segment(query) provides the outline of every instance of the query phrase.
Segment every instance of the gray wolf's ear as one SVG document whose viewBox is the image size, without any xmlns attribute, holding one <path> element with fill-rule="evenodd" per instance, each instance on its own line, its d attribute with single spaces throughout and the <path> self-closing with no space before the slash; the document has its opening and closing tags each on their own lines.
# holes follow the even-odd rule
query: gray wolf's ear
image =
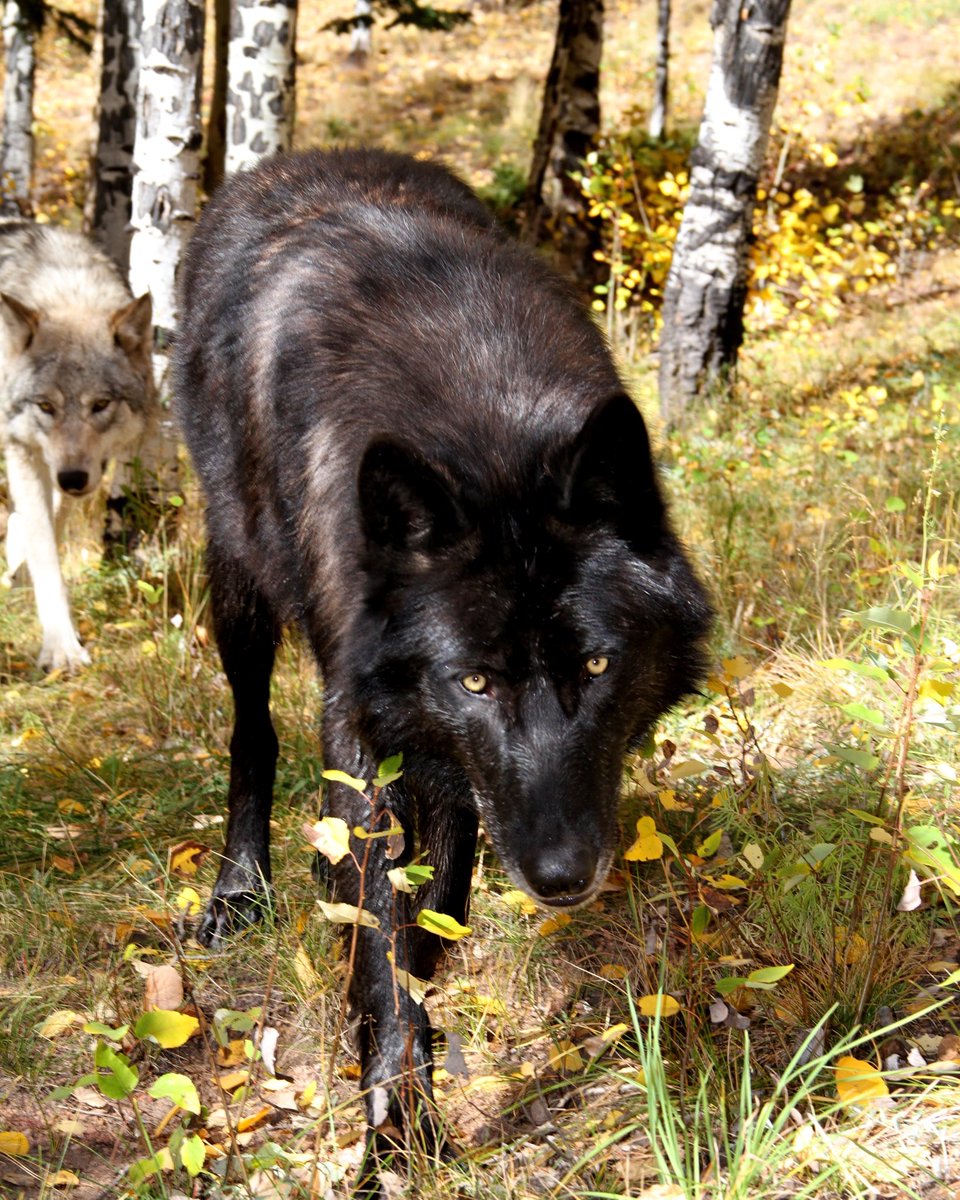
<svg viewBox="0 0 960 1200">
<path fill-rule="evenodd" d="M 42 315 L 40 311 L 27 306 L 9 294 L 0 293 L 0 312 L 14 345 L 14 353 L 20 353 L 28 349 L 39 327 Z"/>
<path fill-rule="evenodd" d="M 618 393 L 596 410 L 589 418 L 568 452 L 567 460 L 559 474 L 560 487 L 559 516 L 570 524 L 584 526 L 610 524 L 640 555 L 658 550 L 666 531 L 666 514 L 658 486 L 646 426 L 639 411 L 628 396 Z"/>
<path fill-rule="evenodd" d="M 464 513 L 450 482 L 415 450 L 396 442 L 384 439 L 372 442 L 367 448 L 359 470 L 358 485 L 364 531 L 370 544 L 382 549 L 401 551 L 437 551 L 457 542 L 469 528 Z"/>
<path fill-rule="evenodd" d="M 112 314 L 109 324 L 117 344 L 132 360 L 152 350 L 152 301 L 148 293 Z"/>
</svg>

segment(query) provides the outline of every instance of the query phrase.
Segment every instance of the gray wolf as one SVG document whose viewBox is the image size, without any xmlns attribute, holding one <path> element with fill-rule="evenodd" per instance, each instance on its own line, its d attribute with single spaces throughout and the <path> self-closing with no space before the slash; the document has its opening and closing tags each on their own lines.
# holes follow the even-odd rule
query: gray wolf
<svg viewBox="0 0 960 1200">
<path fill-rule="evenodd" d="M 20 221 L 0 222 L 0 429 L 5 447 L 10 513 L 7 532 L 7 580 L 25 565 L 32 581 L 42 633 L 40 668 L 75 670 L 90 661 L 73 625 L 58 556 L 64 514 L 63 497 L 83 497 L 98 487 L 108 460 L 129 460 L 156 415 L 150 360 L 152 340 L 150 297 L 133 300 L 115 265 L 85 237 L 63 229 Z"/>
<path fill-rule="evenodd" d="M 499 231 L 472 192 L 440 166 L 372 150 L 283 155 L 229 181 L 208 204 L 184 262 L 183 320 L 174 358 L 175 408 L 205 492 L 214 629 L 236 703 L 224 861 L 198 936 L 213 943 L 236 921 L 254 918 L 269 888 L 269 814 L 278 746 L 269 711 L 269 680 L 282 627 L 296 621 L 307 635 L 324 680 L 323 746 L 326 765 L 370 781 L 384 758 L 403 753 L 403 775 L 372 799 L 334 782 L 326 804 L 352 830 L 402 826 L 403 850 L 389 838 L 353 839 L 355 855 L 333 867 L 334 895 L 376 917 L 379 928 L 358 927 L 348 996 L 356 1012 L 373 1161 L 417 1125 L 417 1136 L 430 1141 L 431 1029 L 422 1005 L 400 983 L 403 971 L 429 979 L 440 954 L 439 940 L 414 923 L 421 906 L 465 920 L 479 821 L 511 880 L 549 908 L 583 905 L 596 895 L 615 854 L 624 755 L 699 677 L 711 607 L 668 521 L 643 420 L 624 390 L 601 335 L 562 281 Z M 434 867 L 433 880 L 413 896 L 394 890 L 386 870 L 414 859 Z"/>
</svg>

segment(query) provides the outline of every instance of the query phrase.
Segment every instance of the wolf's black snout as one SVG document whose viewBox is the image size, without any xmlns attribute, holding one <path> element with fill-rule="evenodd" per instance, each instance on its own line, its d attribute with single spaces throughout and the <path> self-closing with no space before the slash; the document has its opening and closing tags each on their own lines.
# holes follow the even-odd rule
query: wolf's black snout
<svg viewBox="0 0 960 1200">
<path fill-rule="evenodd" d="M 598 863 L 596 854 L 590 847 L 582 844 L 562 844 L 543 844 L 530 848 L 520 861 L 521 869 L 536 897 L 547 903 L 576 903 L 588 892 L 595 878 Z"/>
<path fill-rule="evenodd" d="M 89 473 L 79 469 L 69 469 L 58 472 L 57 479 L 58 484 L 63 491 L 72 494 L 83 494 L 89 485 Z"/>
</svg>

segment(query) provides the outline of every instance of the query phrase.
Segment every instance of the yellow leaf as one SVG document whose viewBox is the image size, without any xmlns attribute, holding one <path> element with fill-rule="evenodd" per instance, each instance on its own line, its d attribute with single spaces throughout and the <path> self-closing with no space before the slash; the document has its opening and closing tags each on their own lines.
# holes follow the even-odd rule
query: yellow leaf
<svg viewBox="0 0 960 1200">
<path fill-rule="evenodd" d="M 183 912 L 188 916 L 196 916 L 200 911 L 202 906 L 199 894 L 193 887 L 185 886 L 179 891 L 175 900 L 175 906 L 179 911 Z"/>
<path fill-rule="evenodd" d="M 604 964 L 600 966 L 598 973 L 600 977 L 608 980 L 621 981 L 628 977 L 628 972 L 627 968 L 619 964 Z"/>
<path fill-rule="evenodd" d="M 666 1018 L 676 1015 L 680 1010 L 680 1004 L 675 998 L 667 994 L 658 993 L 647 995 L 638 999 L 637 1008 L 641 1015 L 652 1018 L 658 1016 Z"/>
<path fill-rule="evenodd" d="M 512 889 L 502 893 L 500 898 L 508 906 L 525 915 L 531 915 L 537 912 L 537 904 L 528 894 L 519 889 Z"/>
<path fill-rule="evenodd" d="M 889 1090 L 885 1081 L 879 1071 L 868 1062 L 849 1056 L 843 1056 L 838 1061 L 836 1067 L 836 1084 L 838 1097 L 843 1105 L 860 1106 L 868 1104 L 874 1100 L 888 1096 Z"/>
<path fill-rule="evenodd" d="M 303 832 L 308 841 L 335 866 L 350 852 L 350 835 L 348 826 L 341 818 L 327 816 L 313 824 L 303 823 Z"/>
<path fill-rule="evenodd" d="M 662 807 L 667 811 L 682 811 L 689 812 L 693 810 L 692 806 L 684 803 L 676 799 L 676 791 L 673 789 L 665 789 L 658 792 L 658 799 Z"/>
<path fill-rule="evenodd" d="M 26 1156 L 29 1151 L 29 1143 L 27 1138 L 22 1132 L 0 1131 L 0 1153 L 12 1156 Z"/>
<path fill-rule="evenodd" d="M 751 666 L 743 656 L 738 656 L 731 658 L 722 660 L 722 665 L 725 676 L 734 680 L 740 680 L 749 676 L 752 670 Z"/>
<path fill-rule="evenodd" d="M 569 1041 L 563 1040 L 553 1047 L 547 1061 L 548 1066 L 555 1070 L 567 1072 L 574 1072 L 582 1070 L 584 1066 L 584 1061 L 578 1049 Z"/>
<path fill-rule="evenodd" d="M 250 1075 L 249 1069 L 239 1069 L 219 1076 L 217 1082 L 224 1092 L 232 1092 L 248 1082 Z"/>
<path fill-rule="evenodd" d="M 792 695 L 794 690 L 790 685 L 782 682 L 777 682 L 772 685 L 772 689 L 780 698 L 785 699 Z"/>
<path fill-rule="evenodd" d="M 182 1045 L 199 1030 L 199 1020 L 188 1014 L 156 1008 L 142 1014 L 134 1026 L 134 1032 L 137 1037 L 151 1039 L 164 1048 L 175 1048 Z"/>
<path fill-rule="evenodd" d="M 273 1114 L 274 1109 L 270 1107 L 263 1107 L 256 1113 L 237 1122 L 237 1132 L 242 1133 L 254 1128 Z"/>
<path fill-rule="evenodd" d="M 661 858 L 663 854 L 663 843 L 657 835 L 655 821 L 650 817 L 641 817 L 636 824 L 638 837 L 623 855 L 627 861 L 651 861 Z"/>
<path fill-rule="evenodd" d="M 312 991 L 319 990 L 320 986 L 319 977 L 306 950 L 302 945 L 298 945 L 294 958 L 294 968 L 297 978 L 304 987 Z"/>
<path fill-rule="evenodd" d="M 542 922 L 537 931 L 539 937 L 546 937 L 557 932 L 564 927 L 570 924 L 572 919 L 568 914 L 562 913 L 558 913 L 556 916 L 548 918 Z"/>
<path fill-rule="evenodd" d="M 299 1108 L 303 1111 L 309 1108 L 313 1100 L 317 1090 L 317 1084 L 315 1080 L 311 1080 L 306 1084 L 301 1092 L 295 1097 Z"/>
<path fill-rule="evenodd" d="M 69 1187 L 76 1187 L 80 1185 L 80 1180 L 78 1176 L 69 1170 L 61 1169 L 46 1177 L 45 1182 L 46 1187 L 58 1188 Z"/>
<path fill-rule="evenodd" d="M 73 1010 L 57 1010 L 49 1015 L 41 1024 L 36 1027 L 35 1032 L 40 1036 L 51 1040 L 61 1035 L 69 1030 L 71 1026 L 83 1022 L 86 1018 Z"/>
</svg>

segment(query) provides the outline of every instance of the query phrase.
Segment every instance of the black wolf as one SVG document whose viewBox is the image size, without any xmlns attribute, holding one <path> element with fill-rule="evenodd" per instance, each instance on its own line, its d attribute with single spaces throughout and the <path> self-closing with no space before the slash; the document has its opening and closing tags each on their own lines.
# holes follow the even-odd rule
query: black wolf
<svg viewBox="0 0 960 1200">
<path fill-rule="evenodd" d="M 434 866 L 433 880 L 414 899 L 391 888 L 388 839 L 353 840 L 358 860 L 367 859 L 361 901 L 381 929 L 360 928 L 349 997 L 359 1014 L 362 1074 L 371 1128 L 402 1130 L 412 1097 L 430 1096 L 431 1034 L 425 1011 L 397 981 L 401 970 L 428 979 L 439 956 L 437 938 L 411 924 L 420 905 L 465 919 L 479 820 L 510 879 L 546 906 L 575 906 L 593 898 L 614 857 L 623 755 L 697 679 L 710 615 L 707 600 L 669 525 L 641 417 L 625 393 L 600 334 L 561 280 L 500 232 L 473 193 L 440 166 L 372 150 L 282 156 L 235 178 L 217 193 L 200 222 L 185 264 L 183 318 L 176 356 L 177 408 L 208 502 L 209 567 L 217 640 L 236 703 L 225 859 L 199 933 L 214 942 L 236 916 L 251 916 L 269 880 L 268 822 L 277 746 L 267 703 L 274 652 L 284 623 L 299 622 L 314 649 L 325 684 L 325 763 L 369 781 L 383 758 L 403 752 L 403 776 L 380 795 L 384 816 L 347 786 L 331 786 L 328 809 L 352 828 L 397 820 L 405 833 L 400 864 L 416 858 Z M 361 880 L 347 858 L 333 870 L 336 898 L 357 905 Z"/>
</svg>

